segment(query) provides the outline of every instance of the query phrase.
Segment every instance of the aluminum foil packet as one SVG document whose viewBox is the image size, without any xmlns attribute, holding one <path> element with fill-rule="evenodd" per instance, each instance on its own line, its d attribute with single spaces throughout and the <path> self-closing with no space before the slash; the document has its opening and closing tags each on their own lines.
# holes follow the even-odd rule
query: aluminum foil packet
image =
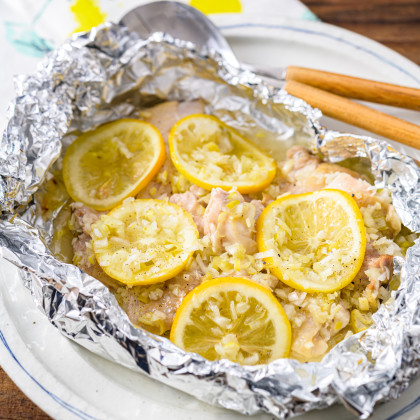
<svg viewBox="0 0 420 420">
<path fill-rule="evenodd" d="M 291 359 L 281 359 L 264 366 L 240 366 L 225 360 L 210 362 L 195 354 L 186 353 L 167 340 L 134 327 L 105 286 L 73 265 L 65 263 L 54 257 L 51 248 L 53 224 L 61 206 L 45 215 L 39 212 L 39 205 L 33 197 L 53 166 L 59 164 L 63 150 L 80 133 L 108 121 L 135 115 L 139 110 L 166 100 L 188 101 L 198 99 L 204 102 L 206 112 L 215 115 L 245 134 L 261 132 L 280 152 L 297 143 L 304 144 L 334 163 L 350 157 L 362 157 L 369 163 L 377 188 L 388 187 L 392 192 L 393 203 L 405 226 L 420 233 L 420 170 L 411 159 L 399 153 L 383 141 L 325 130 L 319 123 L 320 112 L 282 90 L 268 85 L 250 72 L 231 67 L 215 52 L 197 51 L 194 45 L 157 33 L 145 41 L 119 25 L 107 24 L 85 34 L 74 36 L 42 61 L 34 74 L 16 78 L 17 94 L 9 109 L 9 122 L 1 140 L 0 151 L 0 203 L 1 207 L 0 238 L 1 256 L 22 269 L 22 279 L 51 323 L 64 334 L 86 348 L 108 359 L 143 373 L 207 402 L 246 414 L 253 414 L 264 411 L 282 419 L 340 402 L 362 418 L 370 416 L 377 402 L 399 397 L 419 370 L 420 354 L 420 241 L 409 249 L 405 259 L 394 257 L 394 271 L 401 276 L 401 286 L 374 316 L 375 324 L 367 330 L 344 340 L 331 350 L 321 362 L 303 364 Z"/>
</svg>

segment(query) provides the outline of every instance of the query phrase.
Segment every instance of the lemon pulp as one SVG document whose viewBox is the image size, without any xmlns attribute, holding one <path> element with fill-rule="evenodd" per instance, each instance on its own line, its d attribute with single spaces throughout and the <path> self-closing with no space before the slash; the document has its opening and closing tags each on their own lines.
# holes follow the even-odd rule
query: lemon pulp
<svg viewBox="0 0 420 420">
<path fill-rule="evenodd" d="M 363 262 L 366 246 L 366 235 L 362 215 L 353 198 L 348 194 L 342 191 L 325 189 L 311 193 L 284 196 L 273 202 L 264 210 L 257 223 L 257 242 L 260 251 L 269 253 L 265 259 L 273 273 L 282 281 L 292 287 L 308 292 L 329 292 L 341 289 L 351 282 L 359 270 Z"/>
<path fill-rule="evenodd" d="M 177 311 L 171 331 L 171 340 L 177 345 L 187 351 L 195 352 L 209 360 L 229 359 L 234 362 L 251 365 L 267 363 L 282 357 L 287 357 L 289 353 L 291 340 L 291 329 L 290 324 L 280 304 L 269 290 L 247 279 L 239 278 L 224 277 L 207 281 L 196 288 L 186 296 Z"/>
<path fill-rule="evenodd" d="M 185 118 L 176 123 L 170 132 L 169 137 L 170 156 L 176 168 L 189 180 L 202 188 L 209 189 L 219 187 L 226 190 L 236 187 L 239 192 L 246 193 L 261 191 L 270 184 L 276 174 L 276 166 L 274 160 L 237 132 L 213 116 L 202 114 L 196 114 Z"/>
<path fill-rule="evenodd" d="M 107 215 L 103 215 L 99 221 L 92 225 L 92 243 L 96 259 L 103 270 L 111 277 L 129 286 L 154 283 L 166 280 L 178 274 L 185 266 L 194 252 L 198 235 L 198 230 L 190 215 L 180 207 L 160 200 L 148 199 L 131 200 L 127 199 L 121 206 L 114 209 Z"/>
<path fill-rule="evenodd" d="M 162 137 L 157 129 L 149 123 L 132 119 L 122 119 L 104 125 L 94 130 L 84 133 L 71 144 L 66 151 L 63 162 L 63 178 L 68 192 L 74 201 L 79 201 L 97 210 L 109 210 L 123 201 L 126 197 L 135 195 L 152 179 L 164 162 L 165 156 L 165 149 Z"/>
</svg>

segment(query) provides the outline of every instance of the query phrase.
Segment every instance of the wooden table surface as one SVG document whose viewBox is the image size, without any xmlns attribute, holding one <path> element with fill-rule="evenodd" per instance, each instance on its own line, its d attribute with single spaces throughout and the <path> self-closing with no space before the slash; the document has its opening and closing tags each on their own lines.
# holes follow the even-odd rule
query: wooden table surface
<svg viewBox="0 0 420 420">
<path fill-rule="evenodd" d="M 342 27 L 371 38 L 397 51 L 401 54 L 420 65 L 420 0 L 302 0 L 322 21 Z M 28 419 L 45 420 L 50 418 L 34 404 L 17 388 L 4 371 L 0 367 L 0 420 L 7 419 Z"/>
</svg>

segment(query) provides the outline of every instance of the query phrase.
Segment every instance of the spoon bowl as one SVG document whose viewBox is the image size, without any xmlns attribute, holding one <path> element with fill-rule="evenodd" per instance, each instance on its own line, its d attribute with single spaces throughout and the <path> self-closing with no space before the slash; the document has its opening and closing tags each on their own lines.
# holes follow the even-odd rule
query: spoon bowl
<svg viewBox="0 0 420 420">
<path fill-rule="evenodd" d="M 202 13 L 198 10 L 192 7 L 182 3 L 169 1 L 159 1 L 142 5 L 130 11 L 120 20 L 120 24 L 124 25 L 129 29 L 138 33 L 142 38 L 146 38 L 156 32 L 170 33 L 173 37 L 192 42 L 199 47 L 207 49 L 209 51 L 216 51 L 231 65 L 238 67 L 239 63 L 229 44 L 216 26 Z"/>
<path fill-rule="evenodd" d="M 316 70 L 290 66 L 286 69 L 267 69 L 239 62 L 229 44 L 219 30 L 203 13 L 192 7 L 182 3 L 167 1 L 159 1 L 142 5 L 129 12 L 121 19 L 120 24 L 137 33 L 144 39 L 156 32 L 168 33 L 176 38 L 191 42 L 200 48 L 219 53 L 226 62 L 233 66 L 252 71 L 263 79 L 269 79 L 269 83 L 278 87 L 282 87 L 290 94 L 304 100 L 312 106 L 321 110 L 325 115 L 356 126 L 380 135 L 420 149 L 420 126 L 399 119 L 362 105 L 347 98 L 358 99 L 420 110 L 420 90 Z"/>
</svg>

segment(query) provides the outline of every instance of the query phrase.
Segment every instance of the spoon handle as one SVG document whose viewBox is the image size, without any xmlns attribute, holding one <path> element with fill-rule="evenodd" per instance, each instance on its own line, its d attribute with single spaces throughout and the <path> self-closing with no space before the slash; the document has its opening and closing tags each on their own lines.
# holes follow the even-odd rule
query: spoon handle
<svg viewBox="0 0 420 420">
<path fill-rule="evenodd" d="M 365 106 L 351 100 L 320 89 L 297 82 L 293 80 L 288 80 L 284 87 L 288 93 L 304 100 L 312 106 L 318 108 L 326 115 L 333 118 L 364 129 L 415 148 L 420 149 L 420 126 L 408 122 Z"/>
<path fill-rule="evenodd" d="M 394 106 L 409 109 L 420 110 L 420 89 L 411 88 L 397 85 L 354 77 L 296 66 L 288 66 L 285 77 L 286 81 L 291 80 L 298 82 L 331 92 L 341 96 Z"/>
</svg>

